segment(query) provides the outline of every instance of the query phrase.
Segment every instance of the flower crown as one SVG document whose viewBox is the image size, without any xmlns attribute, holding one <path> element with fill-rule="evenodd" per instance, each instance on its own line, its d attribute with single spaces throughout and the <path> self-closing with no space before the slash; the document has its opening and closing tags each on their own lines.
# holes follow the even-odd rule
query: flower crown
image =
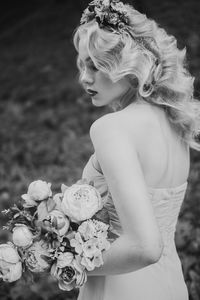
<svg viewBox="0 0 200 300">
<path fill-rule="evenodd" d="M 155 41 L 152 37 L 137 36 L 133 36 L 131 32 L 131 27 L 128 10 L 130 6 L 129 5 L 125 5 L 119 0 L 93 0 L 84 11 L 81 18 L 80 23 L 82 25 L 94 20 L 98 23 L 99 27 L 112 32 L 118 34 L 128 33 L 143 50 L 144 51 L 148 51 L 152 54 L 155 59 L 155 64 L 153 72 L 154 73 L 153 80 L 151 85 L 154 85 L 156 81 L 160 78 L 162 71 L 161 61 L 159 52 L 158 47 Z"/>
<path fill-rule="evenodd" d="M 153 53 L 156 58 L 159 59 L 159 53 L 158 48 L 153 38 L 149 37 L 137 37 L 132 35 L 130 31 L 130 20 L 128 14 L 128 10 L 129 6 L 124 4 L 119 0 L 93 0 L 84 11 L 81 18 L 80 23 L 81 25 L 89 22 L 95 19 L 98 24 L 100 28 L 103 28 L 117 34 L 121 34 L 125 32 L 129 33 L 135 41 L 145 49 Z"/>
<path fill-rule="evenodd" d="M 118 34 L 121 33 L 126 30 L 129 25 L 129 21 L 127 9 L 124 5 L 123 3 L 118 0 L 95 0 L 91 2 L 90 2 L 88 6 L 84 11 L 80 21 L 81 25 L 89 22 L 94 19 L 96 20 L 99 25 L 100 28 L 105 28 L 109 30 Z"/>
</svg>

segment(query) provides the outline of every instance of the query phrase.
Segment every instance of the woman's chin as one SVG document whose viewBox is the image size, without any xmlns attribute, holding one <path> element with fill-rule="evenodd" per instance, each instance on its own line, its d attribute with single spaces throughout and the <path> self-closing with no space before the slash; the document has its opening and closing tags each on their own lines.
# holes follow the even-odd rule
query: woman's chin
<svg viewBox="0 0 200 300">
<path fill-rule="evenodd" d="M 96 103 L 92 102 L 94 106 L 99 107 L 101 107 L 106 106 L 100 103 Z"/>
<path fill-rule="evenodd" d="M 98 107 L 105 106 L 105 104 L 100 100 L 94 97 L 90 98 L 92 99 L 92 103 L 93 105 Z"/>
</svg>

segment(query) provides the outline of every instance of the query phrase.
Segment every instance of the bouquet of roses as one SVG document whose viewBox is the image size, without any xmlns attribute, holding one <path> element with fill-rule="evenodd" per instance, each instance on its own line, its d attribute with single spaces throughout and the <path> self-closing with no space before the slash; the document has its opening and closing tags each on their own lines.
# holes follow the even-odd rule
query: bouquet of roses
<svg viewBox="0 0 200 300">
<path fill-rule="evenodd" d="M 88 182 L 83 179 L 69 187 L 65 185 L 61 185 L 61 192 L 53 196 L 51 188 L 51 184 L 41 180 L 34 181 L 29 185 L 27 194 L 22 195 L 21 203 L 1 212 L 8 216 L 8 221 L 4 229 L 9 230 L 12 234 L 12 241 L 0 245 L 0 277 L 5 281 L 12 282 L 18 280 L 24 274 L 45 273 L 50 274 L 58 280 L 58 284 L 61 289 L 68 291 L 81 286 L 87 281 L 87 272 L 103 264 L 102 252 L 109 249 L 112 238 L 111 232 L 109 228 L 109 214 L 103 206 L 103 202 L 100 194 L 97 189 L 93 186 L 93 182 Z"/>
</svg>

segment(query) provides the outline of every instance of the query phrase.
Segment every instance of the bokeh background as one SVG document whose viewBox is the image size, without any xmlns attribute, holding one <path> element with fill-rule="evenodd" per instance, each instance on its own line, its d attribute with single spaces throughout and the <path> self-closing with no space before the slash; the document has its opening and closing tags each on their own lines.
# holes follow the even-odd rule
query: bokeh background
<svg viewBox="0 0 200 300">
<path fill-rule="evenodd" d="M 55 192 L 59 191 L 61 183 L 71 184 L 81 177 L 82 170 L 93 150 L 88 134 L 90 126 L 94 120 L 107 112 L 107 108 L 94 108 L 78 83 L 78 74 L 76 66 L 76 53 L 73 47 L 72 38 L 73 32 L 79 22 L 80 16 L 89 1 L 81 0 L 44 0 L 14 1 L 8 0 L 0 6 L 0 210 L 7 208 L 16 201 L 20 199 L 20 195 L 26 192 L 28 184 L 35 179 L 42 179 L 53 183 L 53 188 Z M 176 37 L 180 48 L 187 47 L 188 68 L 195 78 L 195 96 L 200 98 L 200 0 L 186 0 L 131 0 L 127 1 L 132 4 L 139 10 L 155 20 L 170 33 Z M 179 218 L 176 235 L 176 244 L 182 263 L 185 278 L 190 294 L 190 300 L 200 300 L 200 153 L 191 150 L 191 167 L 188 188 Z M 78 291 L 66 292 L 59 290 L 56 283 L 50 278 L 36 276 L 34 283 L 25 284 L 22 280 L 9 284 L 0 281 L 0 300 L 27 300 L 76 299 Z M 0 229 L 0 243 L 6 242 L 9 238 L 8 233 Z M 0 216 L 0 228 L 6 223 L 5 217 Z"/>
</svg>

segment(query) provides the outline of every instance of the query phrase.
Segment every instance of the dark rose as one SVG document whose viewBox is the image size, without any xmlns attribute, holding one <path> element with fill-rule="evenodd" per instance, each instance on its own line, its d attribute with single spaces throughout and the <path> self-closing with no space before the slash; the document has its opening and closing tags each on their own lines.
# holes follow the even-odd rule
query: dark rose
<svg viewBox="0 0 200 300">
<path fill-rule="evenodd" d="M 73 289 L 81 286 L 85 283 L 87 279 L 87 275 L 86 274 L 85 269 L 80 263 L 80 257 L 77 256 L 74 258 L 73 254 L 69 252 L 65 252 L 65 253 L 60 254 L 57 259 L 57 262 L 52 266 L 51 271 L 52 276 L 54 276 L 58 281 L 59 288 L 63 290 L 69 291 Z"/>
<path fill-rule="evenodd" d="M 75 270 L 70 266 L 68 266 L 64 268 L 63 267 L 62 272 L 60 276 L 65 282 L 71 283 L 71 282 L 74 278 L 75 274 Z"/>
</svg>

